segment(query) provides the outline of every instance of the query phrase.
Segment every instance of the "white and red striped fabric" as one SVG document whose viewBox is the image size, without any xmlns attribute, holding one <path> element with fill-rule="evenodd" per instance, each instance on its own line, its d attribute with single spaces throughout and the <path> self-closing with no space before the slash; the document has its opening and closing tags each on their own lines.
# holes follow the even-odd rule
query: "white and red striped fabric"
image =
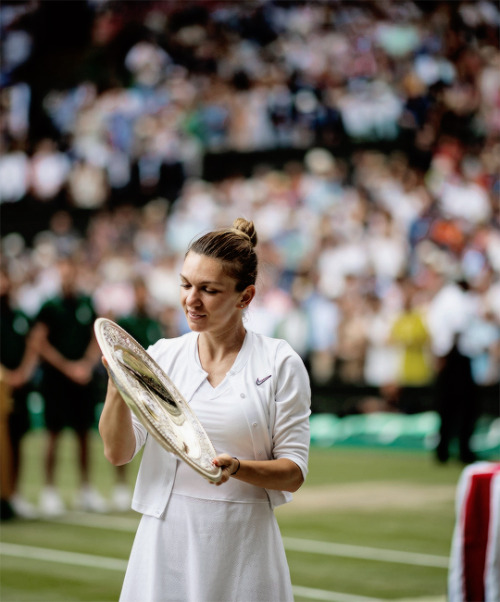
<svg viewBox="0 0 500 602">
<path fill-rule="evenodd" d="M 465 468 L 458 483 L 456 497 L 456 522 L 452 542 L 448 582 L 448 602 L 500 602 L 500 463 L 490 462 L 477 462 Z"/>
</svg>

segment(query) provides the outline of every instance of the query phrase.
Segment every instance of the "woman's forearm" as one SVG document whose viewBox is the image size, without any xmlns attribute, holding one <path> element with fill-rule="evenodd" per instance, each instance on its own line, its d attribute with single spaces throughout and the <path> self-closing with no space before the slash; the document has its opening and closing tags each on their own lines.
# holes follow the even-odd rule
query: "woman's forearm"
<svg viewBox="0 0 500 602">
<path fill-rule="evenodd" d="M 113 384 L 111 380 L 108 383 L 108 388 L 106 398 L 99 422 L 99 431 L 104 444 L 104 453 L 109 462 L 116 466 L 125 464 L 131 460 L 134 454 L 136 443 L 131 414 L 130 410 Z"/>
<path fill-rule="evenodd" d="M 265 461 L 236 459 L 226 454 L 221 454 L 215 458 L 214 463 L 224 469 L 220 484 L 224 483 L 231 477 L 248 483 L 253 485 L 267 489 L 294 492 L 298 490 L 302 484 L 304 480 L 301 470 L 297 464 L 291 460 L 286 458 Z"/>
</svg>

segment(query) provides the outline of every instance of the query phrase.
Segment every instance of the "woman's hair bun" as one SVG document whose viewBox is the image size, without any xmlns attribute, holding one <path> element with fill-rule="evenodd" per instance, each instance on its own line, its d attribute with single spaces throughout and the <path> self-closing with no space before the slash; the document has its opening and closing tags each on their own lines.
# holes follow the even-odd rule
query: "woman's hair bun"
<svg viewBox="0 0 500 602">
<path fill-rule="evenodd" d="M 240 217 L 235 219 L 232 225 L 233 229 L 238 230 L 245 234 L 250 240 L 252 247 L 256 247 L 258 240 L 257 233 L 253 221 L 249 221 L 244 218 Z"/>
</svg>

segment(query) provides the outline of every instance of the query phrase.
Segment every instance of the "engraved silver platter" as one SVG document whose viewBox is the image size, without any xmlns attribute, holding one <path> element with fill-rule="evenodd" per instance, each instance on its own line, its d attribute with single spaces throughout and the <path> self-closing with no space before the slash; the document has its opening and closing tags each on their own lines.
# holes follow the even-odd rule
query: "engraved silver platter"
<svg viewBox="0 0 500 602">
<path fill-rule="evenodd" d="M 97 341 L 106 360 L 111 378 L 127 405 L 148 431 L 164 449 L 175 454 L 205 478 L 213 482 L 218 482 L 221 477 L 221 468 L 213 465 L 212 461 L 216 454 L 215 450 L 203 427 L 190 407 L 170 379 L 140 344 L 123 329 L 111 320 L 104 318 L 99 318 L 93 323 Z"/>
</svg>

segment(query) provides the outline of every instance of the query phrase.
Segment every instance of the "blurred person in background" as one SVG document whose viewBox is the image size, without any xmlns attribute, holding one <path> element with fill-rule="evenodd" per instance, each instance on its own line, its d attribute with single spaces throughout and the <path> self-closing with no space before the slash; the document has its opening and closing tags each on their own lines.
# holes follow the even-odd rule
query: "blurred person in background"
<svg viewBox="0 0 500 602">
<path fill-rule="evenodd" d="M 465 333 L 476 312 L 475 301 L 470 292 L 470 285 L 464 279 L 447 282 L 443 279 L 443 286 L 433 298 L 428 309 L 427 317 L 432 339 L 432 347 L 436 360 L 437 375 L 435 384 L 437 409 L 440 419 L 439 442 L 435 451 L 437 460 L 442 463 L 448 462 L 453 438 L 458 437 L 458 452 L 461 462 L 468 463 L 475 461 L 476 456 L 469 445 L 479 413 L 479 402 L 478 389 L 473 377 L 470 350 L 466 345 Z"/>
<path fill-rule="evenodd" d="M 36 514 L 35 508 L 22 496 L 19 490 L 22 465 L 22 452 L 21 445 L 22 439 L 30 428 L 30 420 L 27 402 L 29 392 L 32 390 L 31 380 L 38 361 L 38 356 L 31 340 L 31 323 L 28 317 L 14 305 L 12 297 L 12 281 L 7 267 L 3 265 L 0 268 L 0 365 L 2 385 L 2 421 L 5 429 L 2 435 L 2 502 L 2 519 L 10 515 L 22 518 L 35 518 Z"/>
<path fill-rule="evenodd" d="M 47 138 L 38 142 L 32 157 L 30 167 L 30 179 L 31 191 L 35 198 L 43 202 L 47 202 L 62 194 L 71 165 L 70 159 L 67 154 L 58 149 L 56 141 Z"/>
<path fill-rule="evenodd" d="M 462 337 L 463 345 L 471 359 L 471 371 L 473 380 L 477 387 L 479 398 L 478 415 L 481 410 L 487 411 L 494 411 L 499 409 L 498 403 L 500 396 L 500 321 L 485 301 L 481 300 L 478 311 L 467 324 Z"/>
<path fill-rule="evenodd" d="M 9 386 L 5 378 L 5 370 L 0 365 L 0 521 L 10 520 L 16 516 L 12 506 L 11 501 L 13 490 L 12 476 L 13 472 L 13 459 L 12 448 L 9 431 L 9 417 L 12 411 L 12 399 Z"/>
<path fill-rule="evenodd" d="M 398 376 L 398 363 L 399 355 L 397 347 L 391 340 L 391 332 L 397 312 L 395 309 L 388 308 L 378 296 L 372 293 L 367 296 L 369 319 L 367 331 L 367 347 L 364 366 L 364 380 L 367 385 L 378 388 L 378 402 L 376 406 L 380 411 L 400 411 L 400 400 L 401 394 Z"/>
<path fill-rule="evenodd" d="M 303 293 L 302 305 L 307 316 L 308 324 L 308 346 L 307 365 L 310 372 L 311 379 L 314 384 L 323 385 L 331 381 L 334 375 L 336 354 L 338 322 L 340 317 L 336 302 L 319 291 L 317 287 L 317 272 L 312 269 L 307 272 L 298 276 Z"/>
<path fill-rule="evenodd" d="M 242 316 L 255 297 L 258 262 L 255 248 L 257 236 L 253 223 L 239 217 L 230 228 L 209 232 L 194 241 L 185 256 L 180 277 L 181 301 L 191 332 L 173 339 L 161 339 L 148 351 L 175 383 L 197 415 L 218 453 L 212 462 L 223 470 L 217 486 L 205 480 L 190 467 L 162 448 L 133 415 L 110 380 L 100 424 L 106 457 L 115 465 L 127 464 L 145 445 L 133 500 L 133 508 L 143 514 L 133 546 L 120 598 L 121 602 L 158 602 L 162 600 L 216 600 L 293 601 L 293 596 L 288 565 L 273 508 L 291 500 L 291 494 L 301 486 L 307 473 L 309 443 L 310 385 L 304 364 L 288 343 L 246 330 Z"/>
<path fill-rule="evenodd" d="M 299 355 L 304 362 L 307 368 L 309 368 L 308 364 L 310 343 L 309 338 L 309 317 L 303 303 L 306 292 L 303 288 L 303 284 L 300 279 L 294 279 L 291 288 L 291 306 L 284 311 L 282 316 L 278 321 L 273 336 L 277 338 L 281 338 L 287 341 Z"/>
<path fill-rule="evenodd" d="M 40 510 L 46 516 L 56 516 L 64 513 L 65 505 L 56 487 L 56 466 L 61 433 L 66 426 L 75 432 L 78 442 L 78 461 L 80 476 L 80 491 L 75 505 L 80 510 L 101 512 L 107 510 L 104 501 L 90 483 L 90 459 L 89 436 L 94 420 L 95 401 L 92 388 L 93 371 L 99 357 L 99 350 L 93 334 L 93 323 L 97 317 L 91 299 L 78 290 L 78 263 L 73 258 L 59 258 L 60 293 L 43 304 L 35 320 L 33 335 L 38 352 L 43 361 L 41 391 L 45 402 L 44 417 L 48 438 L 45 460 L 45 484 L 40 497 Z"/>
<path fill-rule="evenodd" d="M 338 327 L 338 339 L 336 375 L 342 384 L 359 385 L 363 383 L 364 377 L 365 356 L 368 343 L 368 328 L 369 320 L 367 316 L 367 302 L 360 288 L 362 282 L 361 278 L 348 275 L 346 279 L 346 287 L 339 299 L 338 303 L 341 314 Z"/>
<path fill-rule="evenodd" d="M 163 336 L 162 327 L 158 319 L 155 318 L 151 306 L 150 295 L 143 277 L 136 277 L 133 282 L 134 298 L 134 309 L 131 313 L 117 317 L 117 323 L 130 334 L 146 349 Z"/>
<path fill-rule="evenodd" d="M 438 358 L 436 388 L 438 407 L 440 418 L 439 444 L 436 449 L 436 456 L 439 462 L 445 463 L 449 459 L 450 447 L 453 437 L 458 435 L 460 461 L 470 463 L 476 461 L 476 456 L 470 447 L 470 442 L 479 413 L 478 401 L 479 402 L 477 386 L 472 375 L 471 358 L 460 349 L 460 333 L 457 333 L 447 354 Z"/>
<path fill-rule="evenodd" d="M 410 280 L 405 280 L 402 287 L 403 291 L 403 309 L 396 315 L 390 331 L 390 341 L 398 350 L 399 354 L 398 363 L 397 384 L 402 389 L 401 394 L 402 401 L 406 396 L 406 402 L 411 404 L 410 396 L 403 394 L 408 393 L 413 389 L 431 384 L 433 376 L 433 370 L 431 348 L 431 337 L 425 319 L 424 311 L 418 305 L 418 290 Z M 401 410 L 410 411 L 412 405 Z"/>
</svg>

